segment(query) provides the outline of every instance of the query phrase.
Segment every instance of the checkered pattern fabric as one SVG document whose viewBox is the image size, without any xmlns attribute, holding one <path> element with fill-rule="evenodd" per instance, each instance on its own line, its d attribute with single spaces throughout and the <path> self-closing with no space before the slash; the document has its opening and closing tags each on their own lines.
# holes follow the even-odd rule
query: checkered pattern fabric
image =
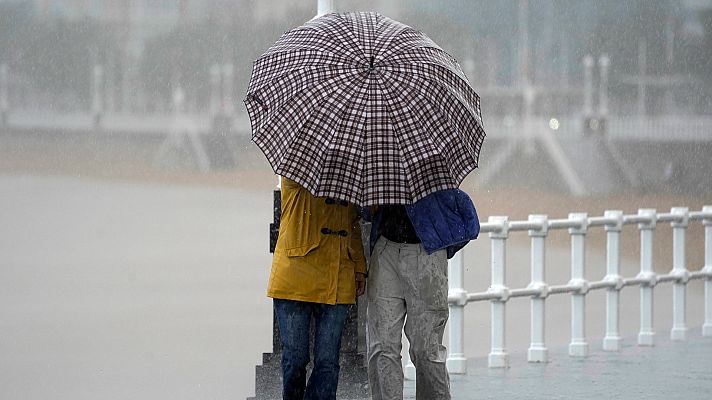
<svg viewBox="0 0 712 400">
<path fill-rule="evenodd" d="M 467 174 L 477 167 L 478 158 L 485 135 L 482 124 L 479 97 L 470 86 L 458 63 L 423 33 L 377 13 L 359 12 L 324 15 L 286 33 L 262 56 L 255 62 L 245 102 L 252 126 L 252 139 L 264 153 L 275 172 L 300 184 L 316 196 L 328 196 L 361 205 L 388 204 L 410 204 L 435 191 L 458 187 Z"/>
</svg>

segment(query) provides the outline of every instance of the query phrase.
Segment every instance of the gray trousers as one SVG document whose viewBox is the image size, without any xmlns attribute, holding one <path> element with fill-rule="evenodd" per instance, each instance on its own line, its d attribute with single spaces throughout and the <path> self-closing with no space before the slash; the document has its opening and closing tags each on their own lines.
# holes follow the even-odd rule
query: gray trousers
<svg viewBox="0 0 712 400">
<path fill-rule="evenodd" d="M 389 241 L 382 236 L 376 244 L 372 254 L 367 288 L 368 292 L 367 340 L 368 350 L 368 376 L 373 400 L 401 400 L 403 396 L 403 372 L 401 359 L 402 335 L 405 322 L 405 332 L 410 344 L 410 357 L 416 368 L 416 400 L 450 400 L 449 378 L 446 366 L 447 351 L 442 342 L 445 327 L 448 317 L 448 306 L 447 259 L 444 249 L 428 255 L 420 244 L 402 244 Z"/>
</svg>

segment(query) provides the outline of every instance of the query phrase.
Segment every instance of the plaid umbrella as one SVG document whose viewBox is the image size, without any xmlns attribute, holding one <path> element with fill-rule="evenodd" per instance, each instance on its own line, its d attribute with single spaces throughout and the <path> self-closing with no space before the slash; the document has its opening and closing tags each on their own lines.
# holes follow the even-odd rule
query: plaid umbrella
<svg viewBox="0 0 712 400">
<path fill-rule="evenodd" d="M 458 187 L 467 174 L 477 167 L 478 157 L 485 134 L 482 125 L 479 97 L 470 86 L 458 63 L 423 33 L 372 11 L 324 15 L 286 33 L 263 55 L 255 62 L 245 102 L 252 126 L 252 139 L 264 153 L 276 174 L 290 178 L 317 196 L 333 197 L 362 205 L 385 204 L 410 204 L 435 191 Z"/>
</svg>

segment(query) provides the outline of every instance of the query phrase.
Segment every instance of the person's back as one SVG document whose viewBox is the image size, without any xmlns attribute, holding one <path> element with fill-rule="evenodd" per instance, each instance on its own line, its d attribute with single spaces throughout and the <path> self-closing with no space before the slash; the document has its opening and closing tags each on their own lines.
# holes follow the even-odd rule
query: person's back
<svg viewBox="0 0 712 400">
<path fill-rule="evenodd" d="M 410 357 L 416 368 L 416 399 L 421 400 L 450 400 L 449 377 L 446 366 L 447 351 L 442 343 L 445 325 L 448 319 L 448 292 L 447 259 L 479 234 L 479 222 L 471 200 L 464 192 L 454 189 L 437 192 L 412 205 L 388 205 L 376 207 L 373 219 L 371 241 L 371 258 L 368 282 L 368 370 L 373 400 L 399 400 L 403 398 L 403 374 L 401 362 L 401 333 L 404 329 L 410 344 Z"/>
<path fill-rule="evenodd" d="M 354 205 L 328 198 L 317 198 L 310 194 L 305 188 L 286 178 L 282 178 L 282 209 L 279 232 L 268 285 L 268 296 L 274 298 L 274 307 L 279 326 L 282 351 L 283 399 L 335 399 L 339 370 L 339 354 L 341 335 L 349 307 L 364 290 L 366 268 L 357 211 Z M 314 353 L 314 368 L 307 384 L 306 380 L 306 367 L 309 362 L 309 330 L 312 317 L 315 324 Z"/>
</svg>

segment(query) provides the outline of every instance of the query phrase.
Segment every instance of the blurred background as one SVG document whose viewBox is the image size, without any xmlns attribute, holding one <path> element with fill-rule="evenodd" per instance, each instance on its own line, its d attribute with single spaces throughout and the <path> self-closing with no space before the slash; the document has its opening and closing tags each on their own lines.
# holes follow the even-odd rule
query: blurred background
<svg viewBox="0 0 712 400">
<path fill-rule="evenodd" d="M 457 1 L 336 0 L 335 10 L 376 10 L 424 31 L 458 60 L 481 97 L 489 137 L 483 157 L 481 185 L 545 187 L 580 194 L 628 189 L 709 192 L 709 174 L 697 174 L 689 156 L 710 151 L 712 84 L 712 4 L 705 0 L 558 1 L 554 0 Z M 91 172 L 135 174 L 140 164 L 205 172 L 230 169 L 252 161 L 248 122 L 241 102 L 251 73 L 251 63 L 283 32 L 312 17 L 316 1 L 130 0 L 1 0 L 0 9 L 0 126 L 5 135 L 21 134 L 58 140 L 56 133 L 95 154 Z M 12 150 L 14 143 L 3 143 L 3 169 L 36 166 Z M 599 164 L 599 179 L 591 179 L 580 165 Z M 79 160 L 65 160 L 78 171 Z"/>
<path fill-rule="evenodd" d="M 0 0 L 0 355 L 0 396 L 4 399 L 243 398 L 254 393 L 254 368 L 263 352 L 271 351 L 271 304 L 264 294 L 270 265 L 268 225 L 272 218 L 272 191 L 277 180 L 256 146 L 250 142 L 250 126 L 242 103 L 254 61 L 284 32 L 315 16 L 317 0 Z M 483 219 L 492 214 L 521 219 L 537 212 L 560 218 L 578 210 L 599 216 L 607 208 L 633 213 L 644 206 L 664 211 L 675 205 L 698 210 L 712 199 L 712 0 L 334 0 L 335 11 L 375 10 L 423 31 L 458 60 L 481 99 L 486 134 L 479 167 L 464 183 Z M 467 290 L 487 288 L 487 239 L 468 249 L 467 267 L 474 274 Z M 702 266 L 702 229 L 690 228 L 688 261 L 694 270 Z M 510 254 L 523 262 L 508 271 L 514 279 L 528 276 L 526 241 Z M 655 242 L 661 268 L 668 268 L 669 228 Z M 480 310 L 467 321 L 483 339 L 487 334 L 488 313 Z M 633 227 L 622 252 L 634 270 L 638 248 Z M 488 343 L 473 336 L 467 344 L 468 356 L 486 355 Z M 601 258 L 604 236 L 591 234 L 594 261 Z M 524 349 L 526 338 L 514 335 L 511 347 Z M 528 303 L 508 314 L 527 316 Z M 568 237 L 551 239 L 565 251 Z M 566 278 L 566 255 L 557 276 Z M 604 270 L 600 265 L 589 272 L 597 276 Z M 602 335 L 594 320 L 592 335 Z"/>
</svg>

